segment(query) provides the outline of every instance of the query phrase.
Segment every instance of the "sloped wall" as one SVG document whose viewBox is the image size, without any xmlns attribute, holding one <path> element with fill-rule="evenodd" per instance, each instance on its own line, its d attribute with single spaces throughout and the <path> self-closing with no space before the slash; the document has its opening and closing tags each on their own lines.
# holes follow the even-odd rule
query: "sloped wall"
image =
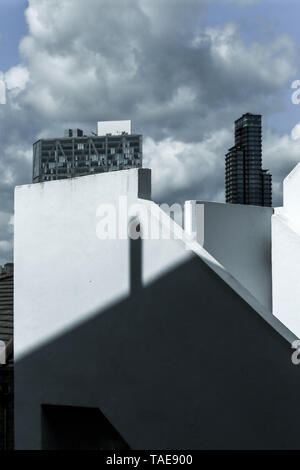
<svg viewBox="0 0 300 470">
<path fill-rule="evenodd" d="M 275 213 L 272 219 L 272 266 L 273 288 L 273 314 L 293 332 L 298 337 L 300 337 L 300 165 L 298 164 L 285 180 L 283 187 L 283 196 L 284 204 L 282 208 L 275 209 Z"/>
<path fill-rule="evenodd" d="M 256 300 L 232 278 L 220 264 L 195 242 L 188 247 L 181 239 L 135 240 L 98 240 L 95 233 L 96 211 L 99 202 L 118 204 L 118 196 L 128 194 L 130 201 L 141 203 L 147 210 L 158 207 L 151 202 L 138 199 L 140 170 L 131 170 L 127 172 L 84 177 L 74 181 L 58 181 L 39 186 L 17 188 L 16 192 L 15 239 L 15 346 L 17 354 L 15 381 L 16 413 L 16 448 L 21 449 L 41 449 L 43 440 L 42 419 L 42 405 L 54 405 L 99 408 L 132 449 L 298 448 L 298 391 L 300 383 L 300 369 L 292 365 L 290 345 L 255 311 Z"/>
</svg>

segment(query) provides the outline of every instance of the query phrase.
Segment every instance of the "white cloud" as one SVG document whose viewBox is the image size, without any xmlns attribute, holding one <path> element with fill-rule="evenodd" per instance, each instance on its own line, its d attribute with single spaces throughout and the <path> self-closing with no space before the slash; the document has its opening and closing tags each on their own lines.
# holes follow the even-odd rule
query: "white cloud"
<svg viewBox="0 0 300 470">
<path fill-rule="evenodd" d="M 297 70 L 295 65 L 296 51 L 293 42 L 288 35 L 281 34 L 267 45 L 254 42 L 250 45 L 246 45 L 238 34 L 238 29 L 236 24 L 228 24 L 224 26 L 207 28 L 194 38 L 193 43 L 194 47 L 200 47 L 208 43 L 210 44 L 211 55 L 218 67 L 222 68 L 223 74 L 229 74 L 236 75 L 241 80 L 240 87 L 247 86 L 247 81 L 256 79 L 258 87 L 264 84 L 271 88 L 280 87 L 286 84 L 288 80 L 296 74 Z"/>
<path fill-rule="evenodd" d="M 292 129 L 291 134 L 291 136 L 293 140 L 297 140 L 300 139 L 300 123 L 299 123 Z"/>
<path fill-rule="evenodd" d="M 4 240 L 0 240 L 0 254 L 1 252 L 5 253 L 9 253 L 11 251 L 12 247 L 12 242 L 10 241 Z"/>
<path fill-rule="evenodd" d="M 195 135 L 198 119 L 202 132 L 210 129 L 214 115 L 207 120 L 201 120 L 201 112 L 215 114 L 217 108 L 229 114 L 236 108 L 245 107 L 259 99 L 263 111 L 268 111 L 277 104 L 268 98 L 295 75 L 295 47 L 287 36 L 280 36 L 268 44 L 253 43 L 247 46 L 241 38 L 237 25 L 231 24 L 218 27 L 208 27 L 199 32 L 198 21 L 202 16 L 203 6 L 208 2 L 192 0 L 187 9 L 186 0 L 169 0 L 149 2 L 145 0 L 132 0 L 124 6 L 122 0 L 87 0 L 83 3 L 78 0 L 31 0 L 26 13 L 30 34 L 21 41 L 20 50 L 30 72 L 31 84 L 24 97 L 24 102 L 43 117 L 69 122 L 80 111 L 80 120 L 91 121 L 100 118 L 99 113 L 111 117 L 125 117 L 129 114 L 149 133 L 161 138 L 173 135 L 178 129 L 179 116 L 186 120 L 187 116 L 194 124 L 191 130 Z M 182 126 L 180 132 L 187 139 L 193 137 Z"/>
<path fill-rule="evenodd" d="M 224 175 L 224 150 L 230 146 L 232 135 L 228 130 L 223 129 L 212 133 L 198 143 L 185 143 L 169 138 L 156 142 L 150 138 L 146 139 L 144 151 L 146 166 L 152 168 L 154 185 L 153 190 L 153 197 L 162 200 L 171 196 L 181 198 L 183 193 L 194 199 L 203 198 L 218 200 L 224 195 L 223 189 L 220 189 L 220 178 L 223 184 Z"/>
<path fill-rule="evenodd" d="M 27 68 L 23 66 L 19 65 L 9 69 L 9 70 L 5 75 L 5 79 L 6 85 L 8 90 L 18 89 L 20 90 L 24 90 L 29 80 L 29 72 Z"/>
</svg>

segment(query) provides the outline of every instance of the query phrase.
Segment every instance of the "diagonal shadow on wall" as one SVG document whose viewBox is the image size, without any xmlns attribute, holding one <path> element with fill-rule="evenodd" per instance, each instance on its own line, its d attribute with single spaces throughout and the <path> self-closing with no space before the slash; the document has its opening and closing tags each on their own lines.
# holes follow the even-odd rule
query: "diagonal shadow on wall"
<svg viewBox="0 0 300 470">
<path fill-rule="evenodd" d="M 16 448 L 38 449 L 42 447 L 41 405 L 56 405 L 99 408 L 132 449 L 300 449 L 300 441 L 298 433 L 300 369 L 291 363 L 291 346 L 197 256 L 193 257 L 144 287 L 141 286 L 142 241 L 131 241 L 131 276 L 132 287 L 130 296 L 79 326 L 46 344 L 16 363 Z"/>
</svg>

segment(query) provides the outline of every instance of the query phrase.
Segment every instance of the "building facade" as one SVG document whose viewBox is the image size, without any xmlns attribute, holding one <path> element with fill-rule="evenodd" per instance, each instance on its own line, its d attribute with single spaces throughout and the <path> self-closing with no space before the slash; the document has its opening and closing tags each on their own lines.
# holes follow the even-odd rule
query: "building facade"
<svg viewBox="0 0 300 470">
<path fill-rule="evenodd" d="M 78 129 L 67 129 L 63 138 L 59 138 L 41 139 L 34 143 L 33 148 L 33 183 L 35 183 L 86 175 L 142 167 L 142 135 L 134 134 L 129 134 L 125 131 L 120 134 L 107 133 L 106 135 L 97 135 L 88 136 L 84 135 L 82 130 Z"/>
<path fill-rule="evenodd" d="M 0 276 L 3 275 L 9 274 L 13 273 L 13 263 L 7 263 L 3 266 L 0 265 Z"/>
<path fill-rule="evenodd" d="M 258 277 L 263 264 L 270 264 L 271 209 L 251 206 L 204 207 L 204 216 L 195 221 L 197 239 L 190 239 L 177 223 L 167 239 L 165 230 L 171 225 L 171 218 L 150 199 L 149 169 L 136 169 L 48 183 L 16 187 L 14 248 L 15 256 L 15 428 L 16 449 L 70 449 L 118 450 L 127 446 L 132 450 L 151 449 L 237 449 L 300 449 L 298 427 L 300 374 L 291 359 L 291 343 L 296 337 L 257 298 L 257 285 L 249 292 L 251 277 Z M 130 222 L 133 213 L 119 210 L 119 196 L 126 196 L 129 206 L 138 204 L 142 230 L 151 227 L 154 236 L 136 240 L 120 237 L 101 239 L 95 236 L 95 203 L 109 204 L 119 211 L 125 229 Z M 297 302 L 299 288 L 293 287 L 285 304 L 293 307 Z M 290 249 L 288 256 L 281 258 L 287 268 L 295 255 Z M 243 253 L 249 244 L 253 258 L 247 263 Z M 204 223 L 204 248 L 197 242 Z M 214 238 L 217 232 L 222 235 L 219 242 Z"/>
<path fill-rule="evenodd" d="M 248 113 L 235 121 L 235 145 L 230 149 L 226 155 L 226 170 L 225 174 L 226 182 L 226 202 L 234 204 L 242 204 L 272 207 L 272 177 L 267 170 L 262 169 L 262 116 Z"/>
</svg>

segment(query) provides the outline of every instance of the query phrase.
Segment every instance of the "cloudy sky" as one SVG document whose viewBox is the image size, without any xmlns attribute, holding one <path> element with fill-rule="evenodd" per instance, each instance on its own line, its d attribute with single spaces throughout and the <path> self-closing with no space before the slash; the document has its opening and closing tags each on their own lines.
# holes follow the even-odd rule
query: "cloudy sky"
<svg viewBox="0 0 300 470">
<path fill-rule="evenodd" d="M 132 119 L 135 132 L 144 134 L 144 166 L 152 168 L 154 199 L 160 202 L 181 202 L 186 199 L 224 200 L 224 154 L 233 143 L 233 121 L 247 111 L 264 115 L 264 166 L 274 174 L 274 205 L 281 205 L 282 179 L 300 159 L 300 107 L 291 103 L 291 82 L 300 78 L 299 61 L 300 32 L 298 26 L 300 7 L 298 0 L 22 0 L 0 0 L 0 77 L 7 82 L 7 105 L 0 105 L 0 202 L 0 264 L 12 260 L 13 214 L 13 193 L 15 185 L 30 183 L 32 170 L 32 143 L 40 137 L 62 136 L 65 127 L 79 127 L 88 133 L 95 130 L 97 120 Z"/>
</svg>

